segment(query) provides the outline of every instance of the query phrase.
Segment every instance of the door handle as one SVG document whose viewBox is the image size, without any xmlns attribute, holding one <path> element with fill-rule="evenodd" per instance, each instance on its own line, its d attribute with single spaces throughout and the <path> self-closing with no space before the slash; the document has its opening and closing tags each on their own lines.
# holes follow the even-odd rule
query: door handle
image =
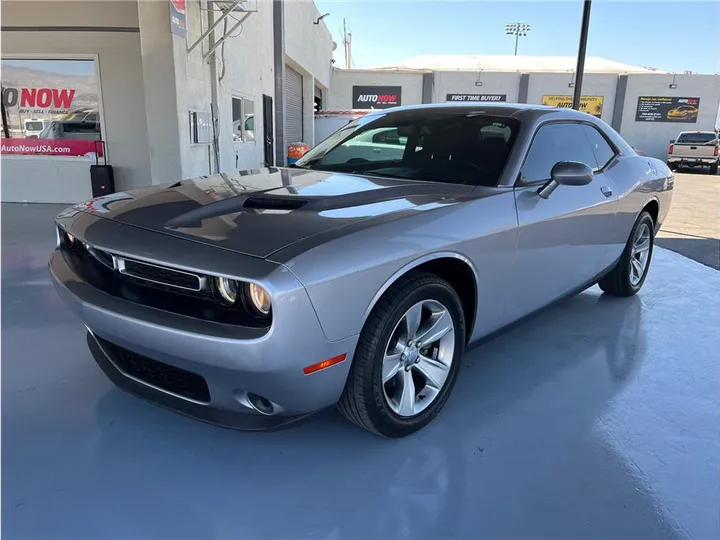
<svg viewBox="0 0 720 540">
<path fill-rule="evenodd" d="M 608 186 L 602 186 L 600 189 L 604 196 L 608 197 L 612 196 L 612 189 Z"/>
<path fill-rule="evenodd" d="M 381 149 L 377 148 L 373 148 L 373 152 L 376 153 L 380 153 L 381 151 Z"/>
</svg>

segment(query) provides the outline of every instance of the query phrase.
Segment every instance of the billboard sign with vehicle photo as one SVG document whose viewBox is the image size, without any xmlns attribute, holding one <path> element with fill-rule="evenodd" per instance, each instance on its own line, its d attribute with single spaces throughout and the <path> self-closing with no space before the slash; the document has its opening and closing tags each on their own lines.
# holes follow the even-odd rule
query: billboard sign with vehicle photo
<svg viewBox="0 0 720 540">
<path fill-rule="evenodd" d="M 700 98 L 696 97 L 647 96 L 640 96 L 638 99 L 635 121 L 648 122 L 696 123 L 699 110 L 699 104 Z"/>
<path fill-rule="evenodd" d="M 383 109 L 401 105 L 401 86 L 353 86 L 352 95 L 352 109 Z"/>
<path fill-rule="evenodd" d="M 446 102 L 507 102 L 507 94 L 466 94 L 448 93 L 446 96 Z"/>
<path fill-rule="evenodd" d="M 598 118 L 600 118 L 602 114 L 604 101 L 604 96 L 582 95 L 579 110 L 592 115 Z M 562 108 L 572 108 L 573 96 L 569 95 L 543 95 L 541 103 L 543 105 Z"/>
</svg>

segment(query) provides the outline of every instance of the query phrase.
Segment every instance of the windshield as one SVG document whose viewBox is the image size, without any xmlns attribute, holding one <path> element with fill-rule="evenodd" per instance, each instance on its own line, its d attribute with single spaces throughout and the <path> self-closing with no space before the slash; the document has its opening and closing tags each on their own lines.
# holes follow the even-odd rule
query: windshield
<svg viewBox="0 0 720 540">
<path fill-rule="evenodd" d="M 37 121 L 30 121 L 25 123 L 26 130 L 31 131 L 42 131 L 43 127 L 43 122 Z"/>
<path fill-rule="evenodd" d="M 680 143 L 703 144 L 711 143 L 715 141 L 716 137 L 714 133 L 685 133 L 680 135 L 677 142 Z"/>
<path fill-rule="evenodd" d="M 369 118 L 354 120 L 336 132 L 306 154 L 294 165 L 303 168 L 362 174 L 374 174 L 408 179 L 491 186 L 497 184 L 510 152 L 518 127 L 517 121 L 506 117 L 499 117 L 465 109 L 455 110 L 410 110 Z"/>
</svg>

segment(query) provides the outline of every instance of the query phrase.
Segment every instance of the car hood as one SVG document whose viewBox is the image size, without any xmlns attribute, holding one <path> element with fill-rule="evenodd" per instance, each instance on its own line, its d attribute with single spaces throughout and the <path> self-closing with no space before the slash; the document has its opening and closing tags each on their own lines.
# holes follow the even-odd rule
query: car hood
<svg viewBox="0 0 720 540">
<path fill-rule="evenodd" d="M 390 215 L 395 216 L 422 211 L 452 203 L 455 199 L 472 191 L 472 186 L 410 181 L 371 176 L 363 176 L 290 168 L 269 168 L 216 175 L 113 194 L 90 200 L 72 208 L 122 223 L 213 245 L 248 255 L 264 258 L 294 243 L 331 230 Z"/>
</svg>

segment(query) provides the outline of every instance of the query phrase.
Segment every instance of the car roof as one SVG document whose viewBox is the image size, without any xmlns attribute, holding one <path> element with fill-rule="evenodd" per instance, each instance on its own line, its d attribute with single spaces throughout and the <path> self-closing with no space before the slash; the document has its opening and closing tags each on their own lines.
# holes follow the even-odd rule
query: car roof
<svg viewBox="0 0 720 540">
<path fill-rule="evenodd" d="M 500 102 L 449 102 L 445 103 L 437 103 L 401 106 L 375 110 L 367 114 L 364 118 L 400 113 L 409 113 L 415 111 L 419 114 L 432 110 L 436 111 L 465 109 L 469 111 L 501 116 L 521 118 L 537 118 L 542 116 L 551 115 L 559 119 L 580 119 L 595 118 L 588 114 L 572 109 L 535 104 Z"/>
</svg>

